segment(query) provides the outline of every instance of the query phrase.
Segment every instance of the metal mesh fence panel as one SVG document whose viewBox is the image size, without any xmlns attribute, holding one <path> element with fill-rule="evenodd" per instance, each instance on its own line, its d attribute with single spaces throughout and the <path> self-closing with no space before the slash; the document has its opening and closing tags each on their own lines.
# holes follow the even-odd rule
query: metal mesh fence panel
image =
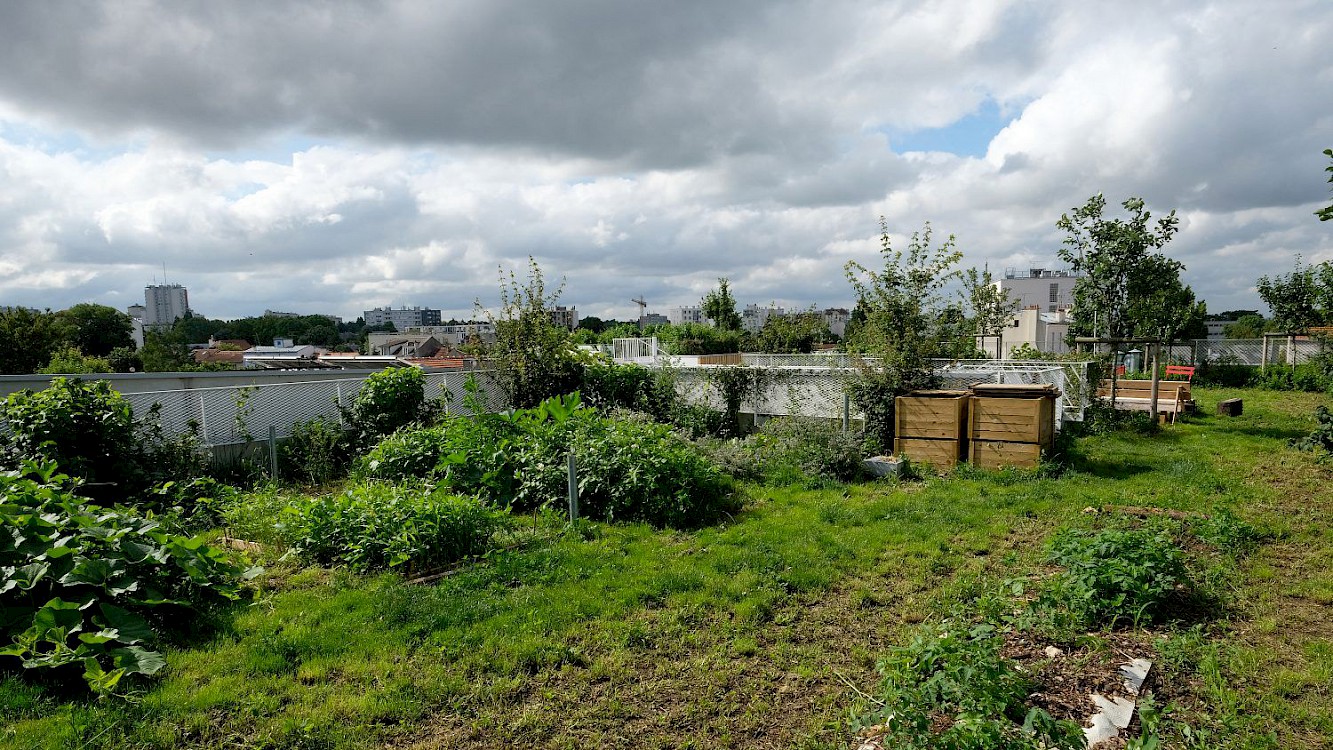
<svg viewBox="0 0 1333 750">
<path fill-rule="evenodd" d="M 153 413 L 164 434 L 173 435 L 196 430 L 205 445 L 226 445 L 267 438 L 272 427 L 278 437 L 287 437 L 295 424 L 319 418 L 340 420 L 339 403 L 349 403 L 365 382 L 363 378 L 310 381 L 235 387 L 204 388 L 124 394 L 138 418 Z"/>
<path fill-rule="evenodd" d="M 349 405 L 363 386 L 366 376 L 343 379 L 310 381 L 235 387 L 204 388 L 124 394 L 138 418 L 148 417 L 156 421 L 165 436 L 196 432 L 205 446 L 226 445 L 267 438 L 271 427 L 279 438 L 290 436 L 293 425 L 319 418 L 341 421 L 340 405 Z M 469 377 L 474 377 L 477 385 L 476 396 L 484 412 L 495 412 L 509 407 L 502 387 L 492 371 L 427 373 L 425 387 L 426 399 L 444 399 L 447 413 L 471 413 L 466 384 Z"/>
<path fill-rule="evenodd" d="M 439 398 L 444 400 L 446 414 L 468 414 L 473 412 L 467 384 L 470 378 L 474 380 L 476 386 L 475 395 L 483 412 L 498 412 L 509 408 L 508 399 L 495 371 L 478 370 L 464 373 L 451 372 L 431 374 L 427 376 L 426 395 L 428 399 Z"/>
<path fill-rule="evenodd" d="M 797 416 L 841 418 L 846 409 L 853 420 L 864 417 L 846 397 L 849 383 L 859 375 L 859 369 L 847 367 L 766 367 L 760 394 L 745 399 L 741 404 L 741 412 L 767 416 Z M 1092 362 L 996 362 L 983 360 L 974 362 L 950 363 L 938 370 L 943 388 L 962 390 L 976 384 L 1051 384 L 1060 390 L 1057 406 L 1061 421 L 1081 421 L 1095 391 L 1096 383 L 1092 381 Z M 686 402 L 718 410 L 725 408 L 721 394 L 709 380 L 708 373 L 718 367 L 678 367 L 672 367 L 677 392 Z"/>
</svg>

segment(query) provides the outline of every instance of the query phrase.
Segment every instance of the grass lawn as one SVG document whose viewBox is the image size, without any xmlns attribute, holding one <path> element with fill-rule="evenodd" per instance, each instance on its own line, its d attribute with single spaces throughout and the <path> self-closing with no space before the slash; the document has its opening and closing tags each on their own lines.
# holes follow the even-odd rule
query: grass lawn
<svg viewBox="0 0 1333 750">
<path fill-rule="evenodd" d="M 1254 552 L 1217 570 L 1228 599 L 1223 617 L 1158 633 L 1161 690 L 1174 703 L 1167 715 L 1207 738 L 1194 746 L 1179 726 L 1169 736 L 1175 747 L 1333 748 L 1333 465 L 1286 447 L 1287 439 L 1309 433 L 1320 394 L 1195 389 L 1200 414 L 1151 437 L 1123 434 L 1079 439 L 1070 470 L 1057 478 L 1011 473 L 959 475 L 900 484 L 875 483 L 814 489 L 748 486 L 746 510 L 729 523 L 692 532 L 671 532 L 633 525 L 582 524 L 573 531 L 536 518 L 527 544 L 499 552 L 432 585 L 410 585 L 393 575 L 367 577 L 276 562 L 252 602 L 231 610 L 204 643 L 169 650 L 166 676 L 142 684 L 126 699 L 71 698 L 10 676 L 0 681 L 0 746 L 20 748 L 429 748 L 433 747 L 846 748 L 859 695 L 876 691 L 875 659 L 917 623 L 959 613 L 994 582 L 1040 569 L 1043 541 L 1058 527 L 1090 524 L 1085 508 L 1115 504 L 1211 513 L 1221 506 L 1275 534 Z M 1244 397 L 1245 415 L 1233 419 L 1211 415 L 1218 399 Z"/>
</svg>

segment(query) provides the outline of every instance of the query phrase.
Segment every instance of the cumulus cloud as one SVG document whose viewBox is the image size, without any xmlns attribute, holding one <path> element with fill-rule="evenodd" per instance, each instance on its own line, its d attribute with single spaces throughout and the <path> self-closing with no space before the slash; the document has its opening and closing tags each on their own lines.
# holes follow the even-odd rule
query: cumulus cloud
<svg viewBox="0 0 1333 750">
<path fill-rule="evenodd" d="M 843 262 L 874 263 L 880 214 L 900 241 L 929 219 L 941 234 L 955 233 L 969 265 L 1052 266 L 1060 240 L 1054 220 L 1092 195 L 1143 196 L 1155 211 L 1181 210 L 1183 230 L 1168 250 L 1187 264 L 1186 278 L 1214 309 L 1256 306 L 1253 278 L 1288 266 L 1297 251 L 1312 261 L 1333 257 L 1333 238 L 1310 213 L 1328 199 L 1320 154 L 1333 127 L 1333 10 L 1317 0 L 1270 2 L 1262 14 L 1238 0 L 1119 4 L 836 0 L 522 3 L 512 0 L 178 3 L 88 1 L 0 7 L 0 295 L 5 303 L 60 307 L 89 299 L 120 305 L 132 303 L 163 265 L 205 315 L 238 316 L 278 307 L 354 316 L 374 304 L 422 304 L 464 315 L 496 298 L 496 266 L 521 267 L 529 254 L 568 283 L 564 299 L 586 314 L 629 317 L 640 293 L 657 309 L 696 302 L 719 276 L 728 276 L 743 302 L 850 304 Z M 1001 118 L 981 158 L 964 149 L 899 153 L 894 134 L 934 131 L 945 144 L 959 123 L 984 110 Z"/>
</svg>

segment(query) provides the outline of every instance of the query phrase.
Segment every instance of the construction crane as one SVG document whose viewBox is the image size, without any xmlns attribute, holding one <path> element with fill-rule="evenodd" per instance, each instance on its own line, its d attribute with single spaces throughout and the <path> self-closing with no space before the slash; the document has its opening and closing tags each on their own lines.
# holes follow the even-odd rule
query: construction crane
<svg viewBox="0 0 1333 750">
<path fill-rule="evenodd" d="M 639 306 L 639 316 L 638 320 L 640 329 L 642 331 L 644 327 L 644 315 L 646 307 L 646 302 L 643 298 L 643 294 L 638 297 L 631 300 L 631 301 Z"/>
</svg>

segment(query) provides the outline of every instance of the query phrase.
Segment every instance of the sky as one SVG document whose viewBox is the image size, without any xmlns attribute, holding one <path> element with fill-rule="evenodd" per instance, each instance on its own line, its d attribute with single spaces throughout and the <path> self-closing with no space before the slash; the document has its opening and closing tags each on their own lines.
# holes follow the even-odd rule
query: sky
<svg viewBox="0 0 1333 750">
<path fill-rule="evenodd" d="M 929 221 L 938 240 L 953 234 L 965 267 L 1060 268 L 1058 218 L 1101 192 L 1112 206 L 1137 195 L 1159 216 L 1176 209 L 1181 229 L 1164 252 L 1186 264 L 1183 278 L 1212 311 L 1261 307 L 1254 280 L 1291 270 L 1298 253 L 1309 263 L 1333 259 L 1333 226 L 1312 214 L 1332 201 L 1322 151 L 1333 146 L 1333 5 L 1325 0 L 1119 2 L 980 0 L 927 2 L 799 0 L 440 0 L 286 1 L 53 0 L 0 5 L 0 304 L 59 309 L 84 301 L 124 307 L 142 301 L 144 285 L 165 280 L 187 286 L 193 310 L 216 319 L 260 315 L 265 309 L 355 317 L 374 306 L 428 306 L 460 319 L 498 303 L 500 270 L 525 272 L 530 255 L 579 314 L 629 320 L 641 295 L 653 312 L 695 303 L 724 276 L 741 304 L 851 306 L 846 261 L 878 266 L 881 216 L 897 249 Z"/>
</svg>

